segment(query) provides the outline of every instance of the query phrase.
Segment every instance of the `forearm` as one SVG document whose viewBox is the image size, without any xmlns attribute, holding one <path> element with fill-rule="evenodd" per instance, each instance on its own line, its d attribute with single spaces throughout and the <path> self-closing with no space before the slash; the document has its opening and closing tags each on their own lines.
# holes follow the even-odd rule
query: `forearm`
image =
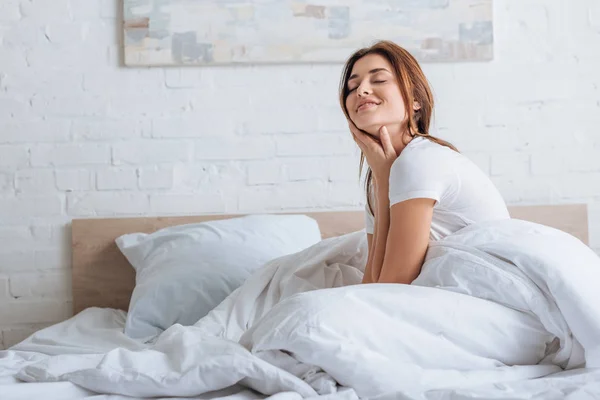
<svg viewBox="0 0 600 400">
<path fill-rule="evenodd" d="M 385 255 L 386 246 L 389 229 L 390 221 L 389 192 L 389 180 L 384 178 L 376 182 L 376 186 L 377 194 L 376 199 L 375 220 L 372 253 L 369 255 L 364 277 L 363 283 L 373 283 L 378 281 L 381 271 Z"/>
</svg>

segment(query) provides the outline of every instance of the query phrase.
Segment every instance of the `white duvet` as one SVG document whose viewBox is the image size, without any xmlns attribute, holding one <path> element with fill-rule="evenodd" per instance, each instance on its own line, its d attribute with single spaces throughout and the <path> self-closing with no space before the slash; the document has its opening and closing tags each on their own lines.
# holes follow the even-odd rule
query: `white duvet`
<svg viewBox="0 0 600 400">
<path fill-rule="evenodd" d="M 44 330 L 6 352 L 0 352 L 0 372 L 10 370 L 20 380 L 31 382 L 72 382 L 81 390 L 138 397 L 216 397 L 220 396 L 308 398 L 312 397 L 432 399 L 492 398 L 507 399 L 598 398 L 600 393 L 600 338 L 600 258 L 578 240 L 560 231 L 515 219 L 474 225 L 431 245 L 422 272 L 413 285 L 372 284 L 359 286 L 366 257 L 366 239 L 363 231 L 323 241 L 307 250 L 272 261 L 193 327 L 172 326 L 151 345 L 142 345 L 123 336 L 119 329 L 103 336 L 105 343 L 86 349 L 85 344 L 57 343 L 44 339 Z"/>
</svg>

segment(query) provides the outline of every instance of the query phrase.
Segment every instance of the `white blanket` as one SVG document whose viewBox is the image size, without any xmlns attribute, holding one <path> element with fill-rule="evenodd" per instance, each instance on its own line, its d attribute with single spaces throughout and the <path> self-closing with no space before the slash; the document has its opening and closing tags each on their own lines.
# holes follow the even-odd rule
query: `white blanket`
<svg viewBox="0 0 600 400">
<path fill-rule="evenodd" d="M 439 242 L 432 243 L 423 270 L 414 285 L 359 285 L 367 252 L 364 231 L 324 241 L 304 251 L 272 261 L 193 327 L 172 326 L 152 346 L 136 348 L 130 344 L 102 353 L 56 355 L 25 363 L 17 378 L 32 382 L 69 381 L 92 391 L 142 397 L 163 396 L 195 396 L 221 389 L 245 387 L 266 395 L 286 395 L 292 398 L 334 395 L 346 398 L 388 396 L 413 399 L 455 397 L 471 389 L 489 399 L 505 385 L 517 384 L 533 396 L 540 387 L 523 385 L 525 379 L 541 377 L 572 367 L 600 368 L 600 259 L 577 239 L 559 231 L 523 221 L 510 220 L 471 226 Z M 44 352 L 33 338 L 17 346 L 12 351 Z M 582 386 L 594 382 L 581 378 Z"/>
</svg>

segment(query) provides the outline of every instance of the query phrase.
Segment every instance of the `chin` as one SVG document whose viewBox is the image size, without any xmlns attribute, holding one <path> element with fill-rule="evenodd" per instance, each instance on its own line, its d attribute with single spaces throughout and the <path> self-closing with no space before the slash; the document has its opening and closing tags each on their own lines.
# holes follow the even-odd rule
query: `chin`
<svg viewBox="0 0 600 400">
<path fill-rule="evenodd" d="M 372 136 L 377 137 L 379 137 L 379 130 L 382 125 L 382 123 L 377 121 L 371 120 L 357 120 L 355 123 L 358 128 L 366 132 Z"/>
</svg>

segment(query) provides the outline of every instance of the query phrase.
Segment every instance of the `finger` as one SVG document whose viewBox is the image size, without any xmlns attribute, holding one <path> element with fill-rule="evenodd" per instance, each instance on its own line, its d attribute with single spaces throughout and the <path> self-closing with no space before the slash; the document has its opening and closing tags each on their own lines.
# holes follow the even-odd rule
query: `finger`
<svg viewBox="0 0 600 400">
<path fill-rule="evenodd" d="M 351 130 L 355 138 L 361 143 L 362 143 L 365 148 L 371 151 L 383 150 L 380 141 L 375 137 L 359 129 L 356 126 L 352 127 L 351 125 Z"/>
<path fill-rule="evenodd" d="M 391 138 L 388 131 L 386 126 L 382 126 L 380 129 L 380 138 L 383 149 L 386 155 L 390 155 L 395 154 L 395 150 L 391 141 Z"/>
</svg>

